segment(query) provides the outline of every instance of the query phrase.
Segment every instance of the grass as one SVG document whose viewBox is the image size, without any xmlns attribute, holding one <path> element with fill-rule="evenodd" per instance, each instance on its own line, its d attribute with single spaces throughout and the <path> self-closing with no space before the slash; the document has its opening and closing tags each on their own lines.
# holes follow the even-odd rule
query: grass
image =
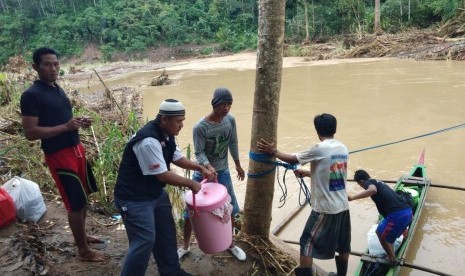
<svg viewBox="0 0 465 276">
<path fill-rule="evenodd" d="M 20 176 L 35 182 L 39 185 L 43 194 L 59 195 L 44 159 L 43 153 L 40 147 L 40 141 L 28 141 L 24 136 L 23 132 L 19 104 L 21 94 L 32 82 L 19 82 L 17 77 L 0 72 L 0 102 L 1 106 L 0 113 L 0 175 L 2 183 L 14 176 Z M 92 209 L 108 215 L 113 215 L 116 211 L 113 205 L 113 193 L 116 182 L 118 170 L 124 148 L 130 137 L 143 125 L 135 111 L 131 110 L 117 120 L 110 120 L 104 115 L 83 106 L 73 110 L 74 116 L 88 116 L 94 120 L 93 127 L 80 130 L 81 141 L 86 151 L 86 155 L 93 168 L 93 172 L 96 179 L 99 191 L 91 195 L 90 204 Z M 169 194 L 173 204 L 173 213 L 182 225 L 181 215 L 184 205 L 182 198 L 182 190 L 176 187 L 167 185 L 166 189 Z M 187 158 L 191 158 L 191 149 L 189 144 L 184 150 Z M 190 171 L 183 171 L 184 176 L 190 178 Z"/>
</svg>

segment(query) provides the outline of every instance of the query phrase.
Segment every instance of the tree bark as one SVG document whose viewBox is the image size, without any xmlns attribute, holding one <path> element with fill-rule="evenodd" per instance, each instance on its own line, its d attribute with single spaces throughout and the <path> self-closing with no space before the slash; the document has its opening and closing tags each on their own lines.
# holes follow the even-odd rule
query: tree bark
<svg viewBox="0 0 465 276">
<path fill-rule="evenodd" d="M 399 1 L 400 11 L 400 19 L 402 23 L 403 12 L 402 1 L 402 0 Z"/>
<path fill-rule="evenodd" d="M 304 41 L 307 45 L 309 42 L 309 26 L 308 13 L 308 9 L 307 0 L 303 0 L 304 9 L 305 21 L 305 28 L 306 34 L 305 41 Z"/>
<path fill-rule="evenodd" d="M 410 19 L 411 11 L 411 0 L 409 0 L 408 3 L 408 22 L 410 22 L 410 21 L 411 17 Z"/>
<path fill-rule="evenodd" d="M 380 31 L 380 0 L 375 0 L 375 10 L 374 27 L 374 32 L 377 33 Z"/>
<path fill-rule="evenodd" d="M 317 31 L 316 30 L 315 21 L 315 8 L 314 1 L 312 0 L 312 22 L 313 32 Z"/>
<path fill-rule="evenodd" d="M 3 1 L 4 0 L 0 0 L 0 3 L 4 12 L 7 12 L 7 10 L 6 6 Z"/>
<path fill-rule="evenodd" d="M 257 55 L 256 76 L 252 123 L 252 131 L 250 148 L 251 152 L 257 152 L 256 142 L 263 138 L 269 141 L 276 140 L 277 134 L 277 124 L 279 109 L 279 103 L 281 83 L 284 36 L 285 10 L 285 0 L 260 0 L 259 8 L 258 48 Z M 268 238 L 270 231 L 272 204 L 274 192 L 274 188 L 275 170 L 271 173 L 257 178 L 248 178 L 246 191 L 242 231 L 249 236 L 262 236 Z M 254 174 L 258 174 L 271 169 L 274 165 L 257 162 L 250 159 L 249 164 L 249 173 Z"/>
</svg>

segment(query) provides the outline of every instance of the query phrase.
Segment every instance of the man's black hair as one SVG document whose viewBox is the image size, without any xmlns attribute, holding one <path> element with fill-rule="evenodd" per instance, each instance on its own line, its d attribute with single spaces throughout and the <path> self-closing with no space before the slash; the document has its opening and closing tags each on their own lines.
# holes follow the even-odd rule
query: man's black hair
<svg viewBox="0 0 465 276">
<path fill-rule="evenodd" d="M 364 170 L 357 170 L 354 175 L 354 179 L 356 182 L 360 182 L 360 181 L 362 182 L 367 180 L 371 178 L 370 177 L 368 173 Z"/>
<path fill-rule="evenodd" d="M 329 137 L 333 136 L 336 132 L 337 125 L 337 121 L 335 117 L 333 115 L 325 113 L 321 113 L 323 114 L 316 115 L 314 118 L 314 125 L 316 130 L 318 134 L 319 135 L 323 137 Z"/>
<path fill-rule="evenodd" d="M 40 64 L 41 60 L 41 59 L 43 55 L 52 54 L 58 57 L 58 53 L 53 49 L 45 47 L 43 47 L 35 50 L 32 57 L 34 64 Z"/>
</svg>

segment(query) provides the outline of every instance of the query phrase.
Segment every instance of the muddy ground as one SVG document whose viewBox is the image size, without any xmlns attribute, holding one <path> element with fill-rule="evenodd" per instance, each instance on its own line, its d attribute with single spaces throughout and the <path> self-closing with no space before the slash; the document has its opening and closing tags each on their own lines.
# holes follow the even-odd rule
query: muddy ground
<svg viewBox="0 0 465 276">
<path fill-rule="evenodd" d="M 128 244 L 126 233 L 122 222 L 90 211 L 87 221 L 87 229 L 89 234 L 104 239 L 108 242 L 105 248 L 98 244 L 92 247 L 103 252 L 109 257 L 107 261 L 99 263 L 82 262 L 77 259 L 77 250 L 73 243 L 73 238 L 69 228 L 65 209 L 60 200 L 56 199 L 46 199 L 47 211 L 37 224 L 28 224 L 15 222 L 0 230 L 0 274 L 7 276 L 42 275 L 55 275 L 59 276 L 78 275 L 100 276 L 105 275 L 119 275 L 124 257 Z M 181 265 L 185 270 L 195 275 L 253 275 L 255 261 L 251 256 L 244 262 L 238 261 L 228 252 L 221 253 L 216 255 L 205 255 L 193 244 L 192 251 L 183 258 Z M 152 257 L 146 275 L 158 275 L 154 260 Z"/>
</svg>

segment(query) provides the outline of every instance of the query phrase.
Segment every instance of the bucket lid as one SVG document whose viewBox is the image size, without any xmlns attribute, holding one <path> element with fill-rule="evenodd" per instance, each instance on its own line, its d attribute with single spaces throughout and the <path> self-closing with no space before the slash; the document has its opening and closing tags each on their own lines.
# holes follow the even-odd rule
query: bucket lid
<svg viewBox="0 0 465 276">
<path fill-rule="evenodd" d="M 223 204 L 226 199 L 228 195 L 227 189 L 224 185 L 217 183 L 212 182 L 202 183 L 201 190 L 195 195 L 196 203 L 196 208 L 200 211 L 209 211 L 213 210 L 217 208 L 222 204 Z M 193 207 L 193 202 L 192 191 L 190 190 L 185 193 L 184 199 L 189 207 Z"/>
</svg>

